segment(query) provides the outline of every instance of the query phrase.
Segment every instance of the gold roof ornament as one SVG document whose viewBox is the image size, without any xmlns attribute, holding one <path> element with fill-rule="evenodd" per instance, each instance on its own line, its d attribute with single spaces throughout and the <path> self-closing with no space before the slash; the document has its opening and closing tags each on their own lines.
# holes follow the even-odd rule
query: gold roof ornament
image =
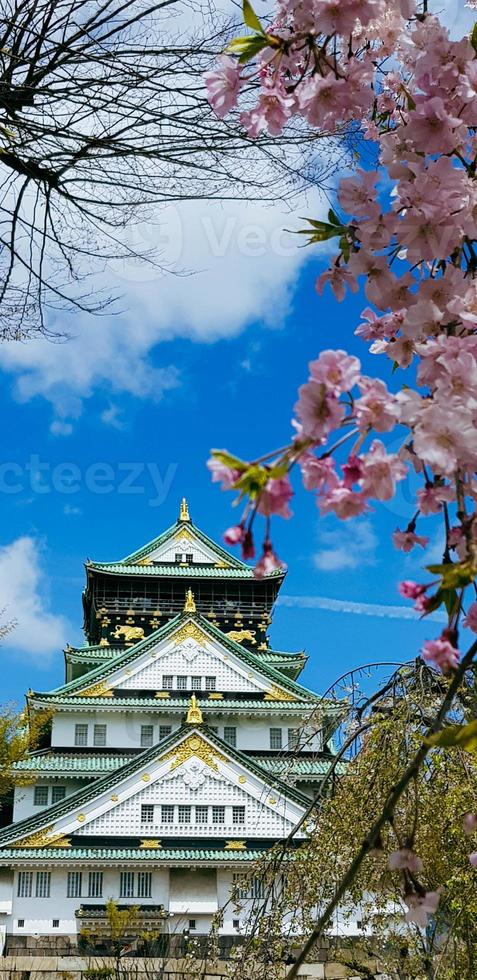
<svg viewBox="0 0 477 980">
<path fill-rule="evenodd" d="M 196 695 L 192 694 L 190 701 L 190 706 L 187 714 L 186 723 L 194 725 L 203 723 L 203 718 L 202 713 L 197 701 Z"/>
<path fill-rule="evenodd" d="M 184 613 L 195 613 L 197 611 L 193 593 L 191 589 L 189 588 L 186 594 L 184 609 L 183 608 Z"/>
<path fill-rule="evenodd" d="M 181 522 L 190 522 L 191 520 L 189 512 L 187 500 L 184 496 L 181 501 L 180 507 L 179 520 Z"/>
</svg>

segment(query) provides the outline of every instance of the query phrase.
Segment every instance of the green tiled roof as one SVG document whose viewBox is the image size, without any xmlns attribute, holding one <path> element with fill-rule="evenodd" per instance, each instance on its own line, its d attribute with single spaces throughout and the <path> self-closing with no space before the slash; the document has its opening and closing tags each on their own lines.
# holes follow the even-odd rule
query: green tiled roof
<svg viewBox="0 0 477 980">
<path fill-rule="evenodd" d="M 193 579 L 194 578 L 244 578 L 254 580 L 253 568 L 247 566 L 241 567 L 218 567 L 213 564 L 198 564 L 185 566 L 170 564 L 159 564 L 153 563 L 145 565 L 137 564 L 124 564 L 120 562 L 110 563 L 102 563 L 89 561 L 86 567 L 95 571 L 118 575 L 134 575 Z M 268 573 L 265 578 L 280 579 L 284 577 L 284 571 L 277 569 Z"/>
<path fill-rule="evenodd" d="M 295 778 L 307 778 L 320 777 L 326 774 L 333 759 L 319 758 L 306 759 L 300 758 L 266 758 L 258 756 L 248 756 L 252 759 L 265 771 L 278 775 L 286 782 L 288 776 Z M 338 776 L 346 773 L 348 766 L 346 761 L 336 763 L 335 771 Z"/>
<path fill-rule="evenodd" d="M 53 705 L 60 709 L 64 707 L 72 710 L 82 707 L 91 709 L 98 707 L 109 709 L 119 708 L 148 710 L 186 713 L 190 703 L 190 697 L 180 698 L 159 699 L 152 697 L 143 698 L 137 697 L 86 697 L 58 694 L 54 692 L 34 693 L 28 696 L 30 703 L 37 706 L 44 704 Z M 229 699 L 217 700 L 198 700 L 203 714 L 215 714 L 226 711 L 238 711 L 267 712 L 280 710 L 282 714 L 292 711 L 311 712 L 319 708 L 326 714 L 341 714 L 341 710 L 331 702 L 313 700 L 310 696 L 309 700 L 269 701 Z"/>
<path fill-rule="evenodd" d="M 124 645 L 120 646 L 103 646 L 96 644 L 79 647 L 67 647 L 65 651 L 66 659 L 76 662 L 81 662 L 111 660 L 124 653 Z M 254 655 L 262 662 L 266 662 L 272 665 L 283 664 L 287 666 L 304 665 L 308 658 L 303 651 L 295 652 L 276 651 L 272 649 L 262 650 L 257 649 Z"/>
<path fill-rule="evenodd" d="M 133 774 L 143 766 L 172 749 L 183 736 L 199 731 L 196 726 L 184 725 L 159 743 L 137 755 L 125 765 L 122 771 L 114 771 L 103 775 L 101 779 L 95 780 L 86 787 L 79 790 L 45 810 L 17 822 L 0 830 L 0 849 L 30 833 L 52 824 L 61 817 L 82 806 L 102 793 L 118 785 L 118 775 L 122 780 Z M 270 775 L 263 771 L 258 764 L 239 751 L 230 746 L 208 728 L 204 728 L 204 733 L 211 742 L 219 748 L 222 753 L 240 764 L 247 770 L 255 773 L 259 778 L 268 780 Z M 301 792 L 288 786 L 275 776 L 273 786 L 287 797 L 306 807 L 309 801 Z"/>
<path fill-rule="evenodd" d="M 64 754 L 51 751 L 35 753 L 25 759 L 19 761 L 12 767 L 17 771 L 36 771 L 53 773 L 90 775 L 115 771 L 130 762 L 138 753 L 82 755 L 72 753 Z"/>
<path fill-rule="evenodd" d="M 53 752 L 36 753 L 14 765 L 14 770 L 25 772 L 60 773 L 64 775 L 76 775 L 88 778 L 95 775 L 116 771 L 136 757 L 139 753 L 103 754 L 62 754 Z M 264 757 L 244 754 L 243 758 L 260 767 L 265 772 L 280 776 L 284 780 L 289 776 L 296 777 L 321 776 L 326 773 L 331 762 L 332 758 L 314 757 L 307 759 L 299 758 L 292 755 L 288 757 Z M 336 771 L 340 774 L 346 771 L 348 765 L 344 762 L 338 764 Z"/>
<path fill-rule="evenodd" d="M 52 847 L 32 848 L 6 848 L 0 850 L 0 865 L 17 861 L 42 860 L 50 861 L 75 862 L 82 860 L 111 861 L 130 861 L 139 862 L 146 861 L 183 862 L 187 864 L 194 862 L 248 862 L 257 861 L 264 851 L 252 850 L 196 849 L 187 848 L 179 849 L 156 848 L 152 849 L 140 848 L 90 848 L 84 847 L 56 848 Z"/>
<path fill-rule="evenodd" d="M 232 578 L 240 577 L 253 578 L 253 569 L 235 556 L 230 554 L 192 523 L 179 520 L 157 537 L 139 549 L 119 561 L 111 562 L 98 562 L 87 560 L 86 565 L 87 569 L 118 574 L 133 574 L 181 577 L 219 577 Z M 211 564 L 181 566 L 170 563 L 145 565 L 141 564 L 151 553 L 171 539 L 186 528 L 201 543 L 214 553 L 218 561 L 228 563 L 226 568 L 218 568 Z M 265 577 L 283 578 L 285 573 L 282 569 L 270 573 Z"/>
<path fill-rule="evenodd" d="M 243 662 L 256 669 L 284 689 L 300 698 L 315 703 L 320 700 L 319 696 L 286 677 L 270 664 L 262 661 L 259 656 L 234 641 L 200 614 L 180 614 L 132 646 L 122 650 L 118 657 L 93 669 L 80 677 L 42 695 L 50 699 L 57 696 L 76 692 L 106 678 L 117 669 L 135 659 L 139 654 L 148 650 L 152 645 L 174 633 L 183 620 L 192 619 L 198 623 L 203 631 L 231 651 Z"/>
</svg>

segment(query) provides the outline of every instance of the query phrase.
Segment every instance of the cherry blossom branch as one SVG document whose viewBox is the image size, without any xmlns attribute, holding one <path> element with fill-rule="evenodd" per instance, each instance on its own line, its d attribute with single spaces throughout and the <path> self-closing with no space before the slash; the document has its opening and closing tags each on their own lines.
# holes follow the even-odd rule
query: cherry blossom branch
<svg viewBox="0 0 477 980">
<path fill-rule="evenodd" d="M 477 639 L 470 647 L 457 668 L 434 719 L 428 727 L 425 737 L 410 764 L 390 792 L 380 815 L 371 828 L 349 868 L 341 880 L 332 899 L 318 919 L 317 923 L 286 976 L 286 980 L 293 980 L 298 974 L 299 969 L 328 924 L 333 914 L 356 877 L 364 861 L 378 841 L 381 832 L 386 824 L 391 821 L 397 804 L 408 785 L 413 780 L 431 749 L 428 738 L 440 729 L 466 671 L 471 665 L 477 650 Z"/>
</svg>

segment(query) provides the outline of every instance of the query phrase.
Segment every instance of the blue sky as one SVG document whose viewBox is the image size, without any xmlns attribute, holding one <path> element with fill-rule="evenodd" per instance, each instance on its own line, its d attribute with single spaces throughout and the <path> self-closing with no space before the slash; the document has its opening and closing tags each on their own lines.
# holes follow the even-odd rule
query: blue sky
<svg viewBox="0 0 477 980">
<path fill-rule="evenodd" d="M 297 215 L 324 216 L 327 205 L 313 192 L 270 208 L 259 204 L 194 202 L 164 209 L 153 224 L 129 231 L 131 245 L 160 243 L 165 274 L 136 265 L 108 266 L 99 285 L 122 291 L 122 314 L 100 318 L 56 313 L 49 326 L 70 338 L 60 343 L 41 341 L 0 345 L 2 448 L 0 463 L 0 607 L 19 624 L 0 649 L 3 671 L 2 699 L 22 699 L 25 689 L 46 690 L 63 680 L 63 645 L 81 642 L 81 599 L 85 557 L 110 560 L 131 552 L 175 521 L 181 496 L 187 495 L 194 521 L 216 539 L 236 517 L 230 496 L 211 484 L 205 465 L 211 447 L 227 447 L 249 459 L 287 441 L 297 388 L 307 377 L 307 362 L 327 347 L 340 347 L 357 354 L 370 374 L 377 373 L 395 387 L 388 361 L 372 357 L 353 333 L 366 302 L 362 295 L 350 296 L 339 306 L 328 291 L 318 298 L 313 283 L 327 256 L 297 248 L 297 240 L 282 230 L 301 226 Z M 302 492 L 297 479 L 292 522 L 275 520 L 274 544 L 289 568 L 271 634 L 276 649 L 306 649 L 310 659 L 302 681 L 322 692 L 342 673 L 363 663 L 409 659 L 416 655 L 423 640 L 439 632 L 439 623 L 414 619 L 396 591 L 399 579 L 419 576 L 422 563 L 440 558 L 437 531 L 432 526 L 429 552 L 404 556 L 393 550 L 390 539 L 395 526 L 405 526 L 412 512 L 412 487 L 405 481 L 396 499 L 356 522 L 337 523 L 333 518 L 320 519 L 312 495 Z M 454 36 L 469 28 L 474 18 L 460 0 L 453 0 L 444 7 Z"/>
<path fill-rule="evenodd" d="M 20 698 L 25 688 L 46 689 L 62 681 L 61 641 L 81 642 L 81 592 L 84 582 L 83 561 L 87 556 L 106 560 L 121 557 L 158 534 L 176 518 L 180 496 L 187 494 L 194 521 L 216 539 L 235 518 L 231 497 L 211 484 L 205 464 L 210 446 L 227 446 L 249 457 L 286 441 L 296 389 L 305 378 L 307 361 L 327 346 L 341 346 L 360 355 L 371 370 L 388 368 L 384 361 L 371 358 L 352 332 L 366 301 L 358 295 L 337 306 L 328 292 L 321 299 L 314 291 L 314 279 L 322 264 L 311 256 L 291 291 L 289 310 L 279 330 L 253 321 L 237 336 L 205 344 L 182 338 L 160 344 L 150 352 L 152 368 L 174 363 L 180 372 L 180 382 L 157 403 L 117 391 L 113 401 L 103 385 L 93 392 L 67 437 L 51 433 L 51 407 L 40 394 L 23 404 L 12 398 L 12 377 L 7 374 L 1 396 L 4 433 L 0 491 L 2 530 L 4 581 L 22 575 L 38 604 L 32 611 L 18 582 L 8 613 L 19 619 L 19 626 L 3 647 L 4 697 Z M 288 597 L 322 597 L 367 604 L 400 605 L 397 580 L 416 574 L 419 559 L 395 554 L 389 534 L 409 517 L 411 504 L 401 497 L 396 506 L 382 507 L 355 524 L 320 519 L 312 496 L 301 491 L 297 479 L 293 521 L 276 520 L 274 534 L 277 549 L 290 568 L 282 592 Z M 301 601 L 277 608 L 271 639 L 278 649 L 307 649 L 310 659 L 303 681 L 313 688 L 323 689 L 348 668 L 375 660 L 399 660 L 414 656 L 422 640 L 438 629 L 438 625 L 380 615 L 306 608 Z M 134 483 L 128 488 L 125 484 L 135 465 Z M 30 543 L 22 549 L 17 542 L 26 536 Z M 27 577 L 32 564 L 36 566 L 36 576 Z"/>
</svg>

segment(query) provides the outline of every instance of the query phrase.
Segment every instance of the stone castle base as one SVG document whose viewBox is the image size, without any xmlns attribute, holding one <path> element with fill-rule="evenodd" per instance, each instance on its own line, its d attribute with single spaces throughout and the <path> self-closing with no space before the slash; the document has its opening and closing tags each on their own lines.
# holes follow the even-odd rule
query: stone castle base
<svg viewBox="0 0 477 980">
<path fill-rule="evenodd" d="M 108 971 L 111 980 L 226 980 L 231 966 L 224 961 L 218 961 L 207 965 L 205 973 L 190 965 L 183 959 L 168 960 L 133 958 L 122 961 L 116 973 L 116 960 L 108 958 L 91 958 L 76 956 L 38 956 L 18 955 L 3 957 L 0 961 L 0 980 L 91 980 L 95 975 L 108 980 Z M 359 976 L 354 975 L 346 966 L 332 961 L 317 963 L 305 963 L 299 969 L 299 980 L 362 980 Z M 269 976 L 269 968 L 265 963 L 261 966 L 257 964 L 257 973 L 248 980 L 266 980 Z M 393 980 L 387 975 L 376 973 L 370 975 L 376 980 Z M 287 967 L 283 967 L 283 978 L 286 977 Z"/>
</svg>

